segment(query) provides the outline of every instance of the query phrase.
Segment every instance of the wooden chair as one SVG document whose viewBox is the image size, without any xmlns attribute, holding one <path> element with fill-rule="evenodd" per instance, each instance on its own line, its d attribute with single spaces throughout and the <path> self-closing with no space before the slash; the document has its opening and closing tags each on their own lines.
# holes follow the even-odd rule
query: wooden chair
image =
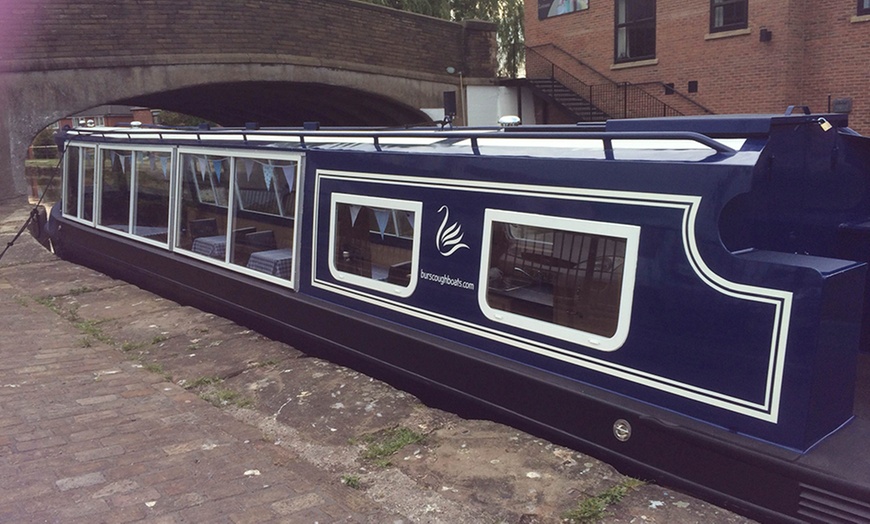
<svg viewBox="0 0 870 524">
<path fill-rule="evenodd" d="M 275 231 L 269 230 L 259 231 L 249 233 L 244 235 L 240 242 L 251 247 L 255 248 L 254 251 L 260 251 L 274 249 L 278 248 L 274 232 Z"/>
<path fill-rule="evenodd" d="M 241 265 L 246 265 L 252 253 L 262 251 L 277 249 L 277 243 L 273 230 L 265 230 L 263 231 L 257 231 L 249 233 L 237 238 L 234 254 L 234 263 Z"/>
</svg>

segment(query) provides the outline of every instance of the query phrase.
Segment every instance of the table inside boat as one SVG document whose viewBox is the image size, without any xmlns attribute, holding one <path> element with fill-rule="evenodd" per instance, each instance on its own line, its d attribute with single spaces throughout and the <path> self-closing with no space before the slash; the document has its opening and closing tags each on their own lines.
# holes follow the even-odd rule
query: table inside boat
<svg viewBox="0 0 870 524">
<path fill-rule="evenodd" d="M 215 236 L 199 237 L 194 240 L 192 247 L 193 252 L 214 258 L 222 259 L 225 257 L 227 240 L 225 235 L 221 235 L 219 236 Z"/>
<path fill-rule="evenodd" d="M 251 254 L 247 264 L 248 268 L 271 275 L 286 279 L 290 277 L 292 265 L 292 259 L 293 253 L 291 248 L 284 248 L 282 249 L 268 250 L 255 252 Z"/>
</svg>

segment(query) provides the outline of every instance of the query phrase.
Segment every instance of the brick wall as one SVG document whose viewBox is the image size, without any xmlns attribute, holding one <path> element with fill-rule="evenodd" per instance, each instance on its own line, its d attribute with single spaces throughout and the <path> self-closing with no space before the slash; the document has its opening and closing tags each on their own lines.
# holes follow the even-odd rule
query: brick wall
<svg viewBox="0 0 870 524">
<path fill-rule="evenodd" d="M 870 17 L 856 18 L 856 1 L 817 0 L 818 15 L 808 22 L 805 39 L 806 67 L 803 73 L 804 96 L 811 107 L 826 108 L 828 98 L 852 98 L 853 109 L 849 116 L 850 126 L 866 135 L 870 135 Z"/>
<path fill-rule="evenodd" d="M 125 62 L 129 65 L 143 65 L 155 60 L 177 59 L 195 55 L 252 57 L 289 55 L 414 71 L 442 74 L 447 66 L 461 67 L 468 76 L 494 76 L 496 64 L 489 57 L 495 30 L 473 26 L 468 31 L 464 25 L 349 0 L 250 0 L 243 2 L 232 0 L 122 0 L 111 2 L 96 0 L 57 0 L 49 2 L 21 2 L 17 0 L 0 0 L 0 69 L 8 71 L 68 67 L 71 62 L 81 67 L 109 61 Z"/>
<path fill-rule="evenodd" d="M 537 0 L 526 0 L 526 45 L 530 47 L 555 44 L 613 81 L 637 83 L 654 82 L 673 83 L 676 90 L 716 113 L 782 113 L 789 104 L 808 105 L 815 112 L 826 112 L 828 94 L 835 98 L 853 97 L 850 126 L 870 135 L 870 22 L 855 21 L 856 0 L 749 0 L 748 30 L 720 38 L 709 34 L 710 0 L 658 0 L 656 16 L 656 59 L 638 67 L 614 67 L 614 34 L 615 0 L 591 0 L 589 9 L 544 20 L 537 20 Z M 579 78 L 600 82 L 590 71 L 563 57 L 557 64 L 576 73 Z M 763 27 L 773 32 L 771 42 L 761 42 L 758 35 Z M 677 99 L 656 89 L 657 97 L 669 104 Z M 698 81 L 698 93 L 688 93 L 689 81 Z M 536 70 L 530 59 L 529 71 Z"/>
</svg>

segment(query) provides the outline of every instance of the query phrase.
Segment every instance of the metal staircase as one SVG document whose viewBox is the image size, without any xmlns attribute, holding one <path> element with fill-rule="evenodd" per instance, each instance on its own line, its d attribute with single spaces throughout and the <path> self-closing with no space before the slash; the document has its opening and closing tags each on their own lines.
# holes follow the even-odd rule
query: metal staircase
<svg viewBox="0 0 870 524">
<path fill-rule="evenodd" d="M 537 95 L 559 106 L 576 117 L 578 121 L 589 122 L 607 120 L 610 116 L 583 97 L 554 78 L 529 78 L 526 83 L 535 91 Z"/>
<path fill-rule="evenodd" d="M 712 111 L 661 82 L 650 82 L 642 84 L 617 83 L 552 43 L 526 49 L 526 78 L 524 84 L 531 87 L 536 95 L 573 115 L 579 121 L 589 122 L 609 119 L 672 116 L 687 114 L 713 114 Z M 652 93 L 661 93 L 672 96 L 673 100 L 680 109 L 664 102 Z M 585 82 L 553 61 L 554 58 L 574 71 L 582 72 Z"/>
</svg>

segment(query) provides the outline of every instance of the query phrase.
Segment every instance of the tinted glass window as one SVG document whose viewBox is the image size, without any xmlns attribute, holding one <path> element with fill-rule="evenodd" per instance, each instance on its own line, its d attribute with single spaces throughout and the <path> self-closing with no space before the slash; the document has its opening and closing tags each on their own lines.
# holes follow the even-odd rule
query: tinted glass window
<svg viewBox="0 0 870 524">
<path fill-rule="evenodd" d="M 716 32 L 748 28 L 748 0 L 711 0 L 711 11 L 710 32 Z"/>
<path fill-rule="evenodd" d="M 615 48 L 615 62 L 625 62 L 655 58 L 656 30 L 656 0 L 617 0 L 616 5 Z"/>
</svg>

